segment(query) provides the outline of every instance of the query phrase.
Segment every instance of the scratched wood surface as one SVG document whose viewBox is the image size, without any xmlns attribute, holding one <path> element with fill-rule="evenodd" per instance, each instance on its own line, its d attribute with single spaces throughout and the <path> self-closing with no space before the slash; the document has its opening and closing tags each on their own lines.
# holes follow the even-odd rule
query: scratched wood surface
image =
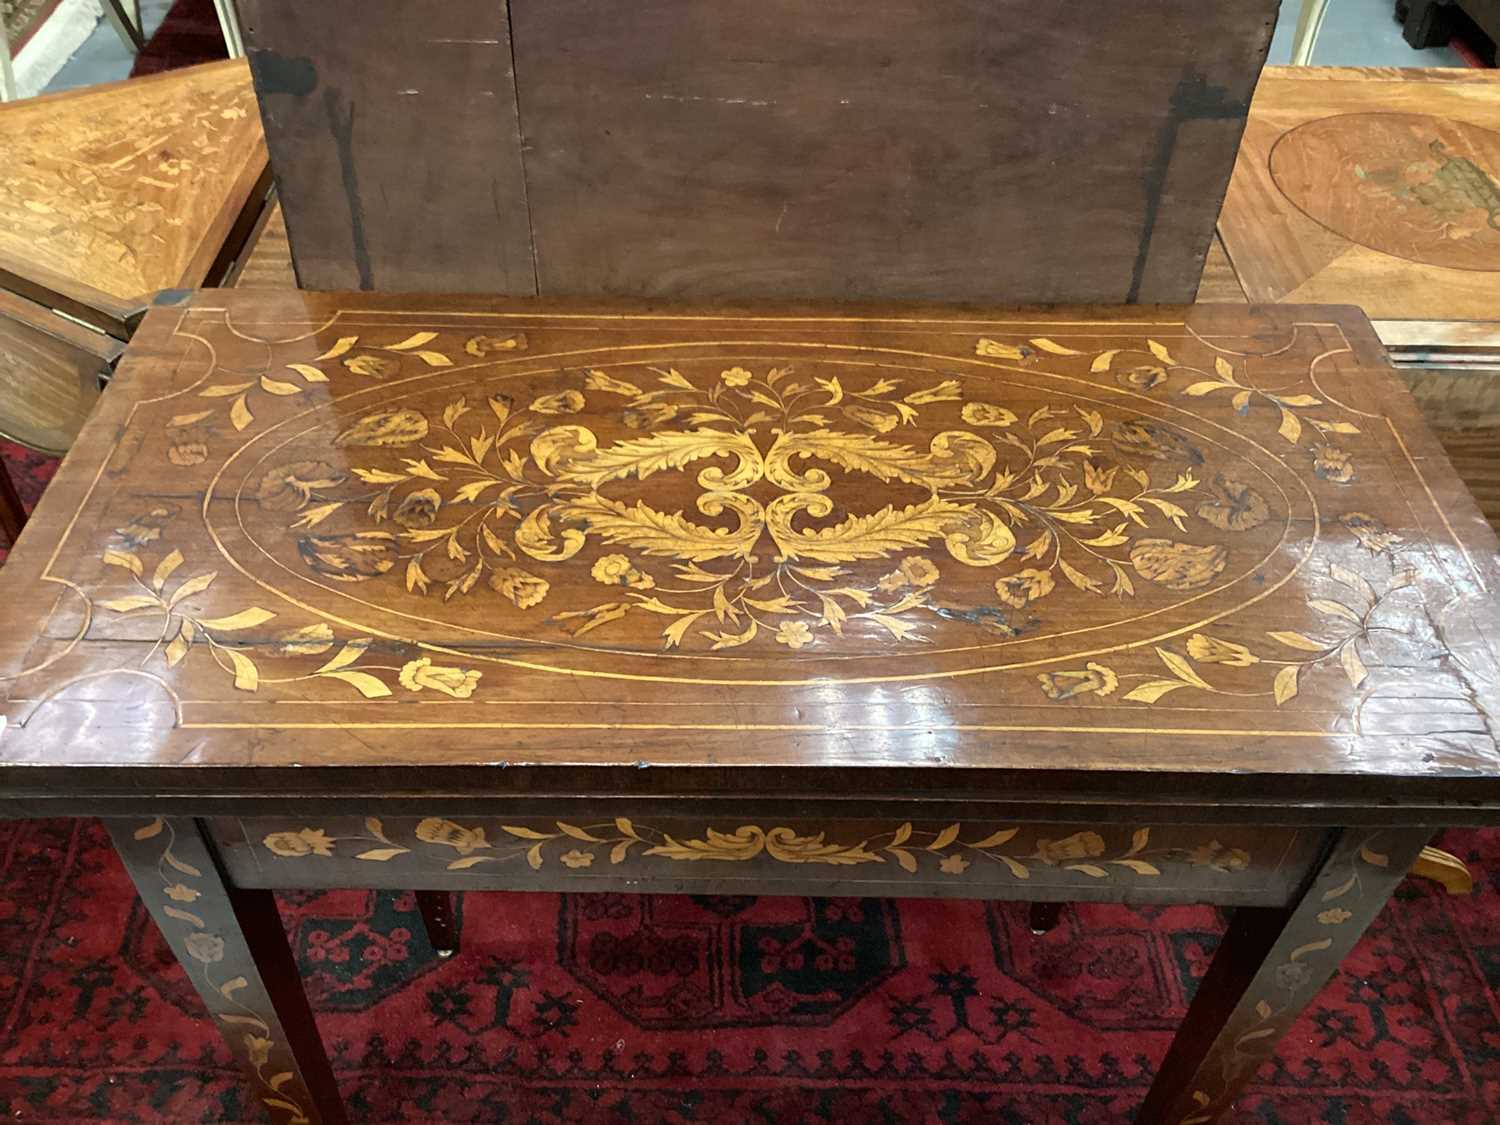
<svg viewBox="0 0 1500 1125">
<path fill-rule="evenodd" d="M 971 312 L 802 308 L 766 312 L 211 290 L 150 313 L 84 437 L 1 576 L 7 782 L 35 787 L 55 769 L 152 763 L 177 784 L 325 786 L 306 766 L 374 766 L 362 785 L 399 784 L 402 766 L 477 769 L 502 790 L 578 766 L 628 791 L 668 784 L 672 767 L 727 785 L 790 766 L 913 784 L 999 784 L 1066 771 L 1083 791 L 1160 793 L 1161 770 L 1192 776 L 1200 786 L 1304 784 L 1310 794 L 1417 796 L 1466 773 L 1469 792 L 1490 792 L 1497 760 L 1489 733 L 1494 540 L 1356 313 L 1283 307 Z"/>
<path fill-rule="evenodd" d="M 1274 0 L 1151 0 L 1106 11 L 1062 4 L 1044 10 L 1022 0 L 881 4 L 651 0 L 622 7 L 560 0 L 471 0 L 430 7 L 369 6 L 356 0 L 246 0 L 245 25 L 300 277 L 309 288 L 659 296 L 1004 301 L 1191 301 L 1277 8 Z"/>
<path fill-rule="evenodd" d="M 202 285 L 249 201 L 268 160 L 246 64 L 242 60 L 210 64 L 149 77 L 21 101 L 0 108 L 0 149 L 6 157 L 0 168 L 0 280 L 13 289 L 17 278 L 57 297 L 79 296 L 86 304 L 94 293 L 121 301 L 145 301 L 159 289 Z"/>
<path fill-rule="evenodd" d="M 1268 67 L 1258 89 L 1218 227 L 1235 269 L 1251 300 L 1358 304 L 1373 318 L 1494 319 L 1500 306 L 1500 76 L 1491 71 Z"/>
</svg>

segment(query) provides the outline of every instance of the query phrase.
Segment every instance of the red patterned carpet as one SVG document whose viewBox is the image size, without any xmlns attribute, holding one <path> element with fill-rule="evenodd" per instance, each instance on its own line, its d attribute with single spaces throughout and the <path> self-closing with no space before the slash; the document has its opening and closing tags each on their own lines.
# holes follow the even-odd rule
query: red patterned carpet
<svg viewBox="0 0 1500 1125">
<path fill-rule="evenodd" d="M 537 894 L 464 896 L 460 909 L 464 950 L 446 962 L 429 950 L 411 895 L 336 891 L 283 896 L 281 907 L 355 1122 L 683 1122 L 870 1125 L 877 1123 L 1113 1123 L 1129 1120 L 1218 938 L 1221 920 L 1212 908 L 1070 908 L 1055 932 L 1035 938 L 1019 907 L 971 902 Z M 216 1031 L 143 910 L 95 821 L 0 821 L 0 1111 L 8 1120 L 63 1122 L 259 1122 Z M 1409 880 L 1264 1069 L 1230 1120 L 1261 1125 L 1483 1124 L 1500 1120 L 1500 831 L 1450 833 L 1443 843 L 1470 863 L 1480 883 L 1472 898 L 1446 897 L 1433 885 Z M 49 469 L 40 461 L 11 466 L 24 491 L 36 492 Z"/>
</svg>

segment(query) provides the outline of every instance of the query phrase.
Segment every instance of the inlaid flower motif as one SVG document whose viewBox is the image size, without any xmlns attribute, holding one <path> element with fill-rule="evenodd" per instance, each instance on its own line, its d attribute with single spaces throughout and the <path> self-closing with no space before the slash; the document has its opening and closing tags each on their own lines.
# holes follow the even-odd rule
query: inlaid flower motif
<svg viewBox="0 0 1500 1125">
<path fill-rule="evenodd" d="M 1175 591 L 1187 591 L 1205 586 L 1224 570 L 1229 550 L 1223 544 L 1199 545 L 1151 538 L 1139 540 L 1130 551 L 1131 564 L 1141 576 Z"/>
<path fill-rule="evenodd" d="M 963 873 L 970 865 L 970 861 L 961 855 L 950 855 L 943 858 L 939 865 L 940 871 L 945 874 L 957 875 Z"/>
<path fill-rule="evenodd" d="M 549 592 L 550 585 L 547 581 L 519 568 L 511 567 L 493 571 L 488 580 L 491 588 L 508 599 L 519 609 L 528 609 L 542 602 Z"/>
<path fill-rule="evenodd" d="M 1274 977 L 1279 986 L 1289 991 L 1295 991 L 1307 983 L 1311 974 L 1307 966 L 1301 962 L 1289 962 L 1276 967 Z"/>
<path fill-rule="evenodd" d="M 464 347 L 466 353 L 477 358 L 481 358 L 489 355 L 507 351 L 525 350 L 527 343 L 526 336 L 520 332 L 508 335 L 476 335 L 467 340 Z"/>
<path fill-rule="evenodd" d="M 193 888 L 179 882 L 165 887 L 164 892 L 166 896 L 176 902 L 185 903 L 191 903 L 200 897 L 200 892 Z"/>
<path fill-rule="evenodd" d="M 880 433 L 890 432 L 898 425 L 898 416 L 855 404 L 849 404 L 840 408 L 845 416 Z"/>
<path fill-rule="evenodd" d="M 915 406 L 945 401 L 955 401 L 961 398 L 960 384 L 957 380 L 949 379 L 934 386 L 917 390 L 907 395 L 904 400 L 907 404 Z"/>
<path fill-rule="evenodd" d="M 1118 687 L 1118 676 L 1106 666 L 1091 662 L 1081 670 L 1040 673 L 1038 678 L 1044 693 L 1052 700 L 1065 700 L 1082 694 L 1109 695 Z"/>
<path fill-rule="evenodd" d="M 584 408 L 585 402 L 583 394 L 574 388 L 538 397 L 531 403 L 530 409 L 534 413 L 548 415 L 576 414 Z"/>
<path fill-rule="evenodd" d="M 641 388 L 633 383 L 616 378 L 601 370 L 591 368 L 585 375 L 585 389 L 603 391 L 632 399 L 642 394 Z"/>
<path fill-rule="evenodd" d="M 748 385 L 752 378 L 752 373 L 741 367 L 735 366 L 723 372 L 721 378 L 724 384 L 731 387 L 742 387 Z"/>
<path fill-rule="evenodd" d="M 900 572 L 909 584 L 918 587 L 925 587 L 933 585 L 938 581 L 940 574 L 936 566 L 929 560 L 920 556 L 904 558 L 899 567 Z"/>
<path fill-rule="evenodd" d="M 626 408 L 622 413 L 622 420 L 627 427 L 637 430 L 648 429 L 663 425 L 677 417 L 678 408 L 670 403 L 658 401 L 642 403 Z"/>
<path fill-rule="evenodd" d="M 1265 522 L 1269 515 L 1269 507 L 1263 496 L 1231 473 L 1216 474 L 1212 487 L 1214 495 L 1198 504 L 1197 514 L 1207 522 L 1224 530 L 1239 532 L 1251 530 Z"/>
<path fill-rule="evenodd" d="M 1017 608 L 1023 608 L 1028 604 L 1052 592 L 1055 587 L 1055 581 L 1050 572 L 1028 568 L 997 580 L 995 584 L 995 590 L 1002 603 Z"/>
<path fill-rule="evenodd" d="M 154 507 L 134 517 L 122 527 L 116 529 L 116 533 L 127 547 L 137 549 L 157 540 L 161 537 L 162 528 L 181 510 L 174 504 Z"/>
<path fill-rule="evenodd" d="M 1146 420 L 1131 420 L 1117 424 L 1111 437 L 1117 453 L 1127 460 L 1145 459 L 1201 465 L 1205 459 L 1201 451 L 1182 435 L 1162 424 Z"/>
<path fill-rule="evenodd" d="M 637 589 L 651 589 L 656 585 L 654 577 L 634 567 L 628 557 L 622 554 L 611 554 L 602 557 L 595 563 L 590 574 L 596 581 L 606 585 L 617 585 Z"/>
<path fill-rule="evenodd" d="M 994 404 L 978 402 L 972 402 L 964 405 L 961 411 L 961 417 L 967 424 L 975 426 L 1004 428 L 1013 424 L 1019 419 L 1015 413 L 1003 407 Z"/>
<path fill-rule="evenodd" d="M 189 467 L 200 464 L 207 460 L 209 453 L 209 430 L 200 426 L 173 427 L 167 431 L 167 437 L 170 444 L 167 451 L 167 458 L 174 465 L 181 467 Z"/>
<path fill-rule="evenodd" d="M 1353 917 L 1352 912 L 1342 908 L 1331 908 L 1320 912 L 1317 916 L 1317 920 L 1320 924 L 1329 925 L 1336 925 L 1341 924 Z"/>
<path fill-rule="evenodd" d="M 577 869 L 591 866 L 595 858 L 593 853 L 587 852 L 578 849 L 574 849 L 565 853 L 560 857 L 563 864 L 567 867 Z"/>
<path fill-rule="evenodd" d="M 1212 840 L 1189 851 L 1186 857 L 1189 863 L 1195 866 L 1206 866 L 1225 871 L 1238 871 L 1248 867 L 1250 855 L 1242 849 L 1225 847 L 1218 840 Z"/>
<path fill-rule="evenodd" d="M 1091 831 L 1083 831 L 1058 840 L 1039 839 L 1037 843 L 1036 858 L 1049 865 L 1098 857 L 1105 852 L 1105 842 L 1098 833 Z"/>
<path fill-rule="evenodd" d="M 1355 478 L 1356 472 L 1351 456 L 1346 450 L 1330 443 L 1320 443 L 1313 446 L 1314 461 L 1313 466 L 1314 472 L 1319 478 L 1336 483 L 1347 483 Z"/>
<path fill-rule="evenodd" d="M 223 940 L 215 935 L 200 931 L 190 934 L 185 940 L 185 947 L 190 956 L 206 965 L 222 961 L 225 949 Z"/>
<path fill-rule="evenodd" d="M 243 1038 L 248 1060 L 252 1066 L 258 1069 L 264 1067 L 269 1063 L 270 1051 L 273 1045 L 273 1039 L 253 1034 L 248 1034 Z"/>
<path fill-rule="evenodd" d="M 482 673 L 478 671 L 435 665 L 427 656 L 406 663 L 399 675 L 399 681 L 402 686 L 412 691 L 431 689 L 456 698 L 468 698 L 473 695 Z"/>
<path fill-rule="evenodd" d="M 778 642 L 795 650 L 799 649 L 812 642 L 813 638 L 809 625 L 804 621 L 795 621 L 783 622 L 778 629 L 775 638 Z"/>
<path fill-rule="evenodd" d="M 1116 374 L 1117 381 L 1126 387 L 1143 391 L 1148 391 L 1165 382 L 1169 376 L 1164 367 L 1159 365 L 1140 365 L 1131 368 L 1119 370 Z"/>
<path fill-rule="evenodd" d="M 1401 536 L 1393 532 L 1377 517 L 1361 512 L 1347 512 L 1339 517 L 1339 523 L 1354 535 L 1357 541 L 1366 549 L 1375 554 L 1388 550 L 1401 541 Z"/>
<path fill-rule="evenodd" d="M 271 469 L 262 478 L 256 492 L 256 499 L 263 508 L 275 511 L 294 511 L 306 504 L 315 490 L 336 487 L 346 479 L 344 474 L 325 461 L 300 461 Z"/>
<path fill-rule="evenodd" d="M 287 831 L 272 833 L 263 838 L 263 843 L 273 854 L 284 857 L 297 857 L 312 854 L 327 857 L 333 854 L 334 842 L 322 829 L 304 828 L 298 831 Z"/>
<path fill-rule="evenodd" d="M 491 844 L 486 840 L 483 827 L 466 828 L 450 820 L 437 817 L 429 817 L 420 821 L 415 831 L 416 838 L 425 843 L 450 847 L 462 855 L 467 855 L 477 850 L 492 848 Z"/>
<path fill-rule="evenodd" d="M 1239 668 L 1248 667 L 1259 662 L 1259 658 L 1243 645 L 1218 639 L 1202 634 L 1192 634 L 1187 643 L 1188 654 L 1194 661 L 1211 664 L 1216 663 Z"/>
<path fill-rule="evenodd" d="M 411 492 L 404 497 L 392 514 L 392 520 L 410 530 L 425 529 L 431 527 L 436 521 L 442 501 L 440 494 L 432 487 Z"/>
<path fill-rule="evenodd" d="M 375 378 L 384 378 L 398 372 L 401 367 L 400 360 L 394 357 L 382 355 L 364 354 L 346 358 L 343 363 L 347 370 L 356 375 Z"/>
</svg>

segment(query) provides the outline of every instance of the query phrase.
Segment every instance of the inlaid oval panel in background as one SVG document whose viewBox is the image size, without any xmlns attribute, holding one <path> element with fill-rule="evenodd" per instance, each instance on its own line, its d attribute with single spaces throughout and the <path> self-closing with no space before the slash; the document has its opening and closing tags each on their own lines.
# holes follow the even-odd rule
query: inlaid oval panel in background
<svg viewBox="0 0 1500 1125">
<path fill-rule="evenodd" d="M 637 658 L 632 674 L 686 676 L 704 659 L 721 675 L 766 674 L 758 658 L 773 652 L 798 664 L 884 658 L 908 646 L 957 670 L 1024 659 L 1029 651 L 1090 653 L 1229 612 L 1271 589 L 1294 569 L 1300 553 L 1286 548 L 1289 520 L 1310 515 L 1305 485 L 1253 438 L 1142 393 L 1127 378 L 1093 387 L 1039 368 L 1009 375 L 970 361 L 856 349 L 851 360 L 829 358 L 824 346 L 595 353 L 425 375 L 359 391 L 265 428 L 231 457 L 210 492 L 211 525 L 234 564 L 273 589 L 365 630 L 444 644 L 526 646 L 532 658 L 565 669 L 590 650 Z"/>
<path fill-rule="evenodd" d="M 1500 133 L 1476 125 L 1413 113 L 1354 113 L 1327 117 L 1299 126 L 1280 138 L 1269 155 L 1270 172 L 1278 189 L 1307 216 L 1342 237 L 1370 249 L 1420 263 L 1464 270 L 1500 271 Z"/>
</svg>

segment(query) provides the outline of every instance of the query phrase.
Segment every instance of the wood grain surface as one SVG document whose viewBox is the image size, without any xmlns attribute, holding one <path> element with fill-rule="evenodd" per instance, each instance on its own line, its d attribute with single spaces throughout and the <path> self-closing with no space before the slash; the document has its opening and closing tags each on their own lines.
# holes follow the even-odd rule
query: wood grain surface
<svg viewBox="0 0 1500 1125">
<path fill-rule="evenodd" d="M 246 64 L 242 60 L 210 64 L 154 76 L 30 99 L 0 108 L 0 147 L 7 155 L 0 172 L 0 276 L 9 288 L 25 290 L 14 279 L 32 284 L 28 295 L 51 305 L 70 300 L 93 307 L 147 299 L 159 289 L 203 284 L 264 175 L 267 157 Z"/>
<path fill-rule="evenodd" d="M 536 293 L 536 287 L 505 0 L 448 0 L 440 4 L 371 4 L 363 0 L 244 0 L 239 9 L 279 188 L 294 243 L 298 276 L 307 288 Z"/>
<path fill-rule="evenodd" d="M 0 290 L 0 373 L 4 380 L 0 393 L 0 436 L 42 451 L 59 455 L 68 449 L 97 400 L 101 380 L 125 347 L 111 336 L 89 330 L 56 314 L 51 310 Z"/>
<path fill-rule="evenodd" d="M 1477 800 L 1491 794 L 1497 759 L 1488 727 L 1494 541 L 1357 313 L 1293 308 L 1015 311 L 676 308 L 216 291 L 155 309 L 0 580 L 10 628 L 0 650 L 8 686 L 5 780 L 35 789 L 57 770 L 104 785 L 113 765 L 153 763 L 164 781 L 256 793 L 329 784 L 313 767 L 375 766 L 358 784 L 400 787 L 405 766 L 478 770 L 501 791 L 563 777 L 633 793 L 682 784 L 729 785 L 792 767 L 809 779 L 857 767 L 867 785 L 1024 785 L 1075 775 L 1075 790 L 1162 796 L 1160 774 L 1182 773 L 1203 790 L 1294 786 L 1309 799 L 1355 800 L 1368 782 L 1382 800 L 1448 791 L 1458 775 Z"/>
<path fill-rule="evenodd" d="M 1218 227 L 1240 280 L 1252 301 L 1345 302 L 1360 305 L 1373 318 L 1494 319 L 1500 306 L 1500 78 L 1494 71 L 1271 67 L 1262 76 Z"/>
<path fill-rule="evenodd" d="M 837 0 L 814 6 L 779 0 L 751 8 L 718 0 L 658 0 L 608 7 L 575 0 L 462 1 L 433 9 L 334 1 L 246 0 L 245 25 L 301 279 L 310 288 L 719 297 L 1009 301 L 1190 301 L 1277 11 L 1273 0 L 1151 0 L 1106 12 L 1068 5 L 1042 10 L 1020 0 L 863 5 Z"/>
</svg>

